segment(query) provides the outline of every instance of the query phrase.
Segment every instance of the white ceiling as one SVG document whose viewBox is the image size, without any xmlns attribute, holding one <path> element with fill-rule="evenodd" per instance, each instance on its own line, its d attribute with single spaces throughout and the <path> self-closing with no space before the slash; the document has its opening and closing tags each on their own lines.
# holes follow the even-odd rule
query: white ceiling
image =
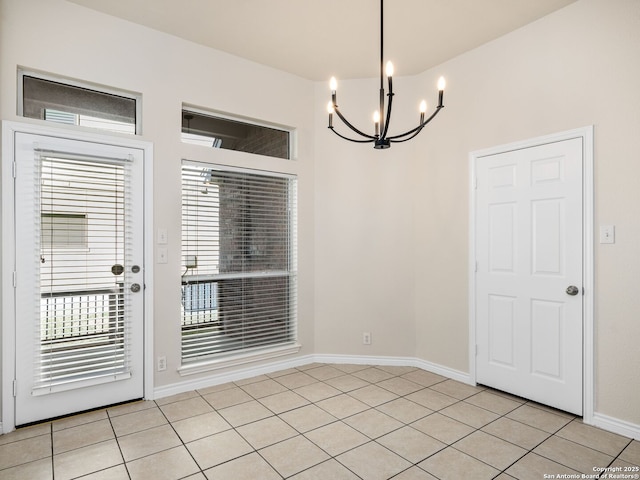
<svg viewBox="0 0 640 480">
<path fill-rule="evenodd" d="M 334 74 L 338 79 L 376 77 L 379 71 L 379 41 L 380 5 L 378 0 L 68 0 L 74 3 L 171 34 L 312 80 L 325 80 Z M 462 53 L 516 29 L 571 3 L 576 0 L 387 0 L 384 15 L 385 58 L 394 61 L 396 75 L 410 75 L 422 72 Z"/>
</svg>

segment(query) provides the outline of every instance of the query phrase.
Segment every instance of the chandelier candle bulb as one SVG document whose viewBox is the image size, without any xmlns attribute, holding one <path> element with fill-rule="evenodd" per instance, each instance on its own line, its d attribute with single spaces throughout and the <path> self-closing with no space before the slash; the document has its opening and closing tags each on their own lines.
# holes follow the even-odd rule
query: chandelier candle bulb
<svg viewBox="0 0 640 480">
<path fill-rule="evenodd" d="M 388 61 L 386 64 L 386 76 L 388 77 L 392 77 L 394 73 L 394 69 L 393 65 L 391 61 Z"/>
<path fill-rule="evenodd" d="M 373 118 L 375 130 L 375 135 L 378 136 L 379 136 L 380 115 L 381 114 L 377 111 L 375 111 L 373 115 Z"/>
<path fill-rule="evenodd" d="M 337 85 L 337 81 L 335 77 L 331 77 L 330 82 L 330 88 L 332 97 L 332 101 L 335 106 L 336 103 L 336 95 Z"/>
<path fill-rule="evenodd" d="M 440 77 L 438 81 L 438 86 L 437 86 L 439 93 L 439 107 L 443 107 L 443 95 L 446 84 L 444 77 Z"/>
<path fill-rule="evenodd" d="M 424 121 L 425 114 L 427 109 L 427 105 L 425 100 L 422 100 L 419 106 L 420 118 L 420 122 L 418 123 L 422 124 Z"/>
<path fill-rule="evenodd" d="M 329 114 L 329 128 L 332 128 L 333 124 L 332 125 L 332 121 L 334 110 L 333 103 L 331 102 L 330 101 L 327 105 L 327 110 Z"/>
</svg>

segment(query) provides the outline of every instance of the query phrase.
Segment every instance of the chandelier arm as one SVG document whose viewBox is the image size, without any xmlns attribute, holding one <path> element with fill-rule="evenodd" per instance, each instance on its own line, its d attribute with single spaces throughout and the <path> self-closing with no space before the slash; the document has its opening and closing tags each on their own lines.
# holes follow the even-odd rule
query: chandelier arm
<svg viewBox="0 0 640 480">
<path fill-rule="evenodd" d="M 405 142 L 412 139 L 418 135 L 422 130 L 425 127 L 420 127 L 416 129 L 413 130 L 417 130 L 407 138 L 399 138 L 402 137 L 410 133 L 408 131 L 404 134 L 393 137 L 393 140 L 389 139 L 390 142 L 396 143 L 400 143 Z"/>
<path fill-rule="evenodd" d="M 410 135 L 419 133 L 439 112 L 445 106 L 438 106 L 433 114 L 423 122 L 413 129 L 410 130 L 401 134 L 389 137 L 386 139 L 396 142 L 400 142 L 404 141 L 402 138 Z"/>
<path fill-rule="evenodd" d="M 369 135 L 361 131 L 355 127 L 343 116 L 339 110 L 337 105 L 334 105 L 334 110 L 335 112 L 345 125 L 351 129 L 354 132 L 358 134 L 363 137 L 370 139 L 369 141 L 375 140 L 376 138 L 375 136 Z"/>
<path fill-rule="evenodd" d="M 356 143 L 370 143 L 376 140 L 374 139 L 376 138 L 364 140 L 354 139 L 349 138 L 341 134 L 335 130 L 333 126 L 329 126 L 331 127 L 328 127 L 331 131 L 342 139 Z"/>
<path fill-rule="evenodd" d="M 383 132 L 381 134 L 380 138 L 383 139 L 387 138 L 387 135 L 389 127 L 392 108 L 392 102 L 394 94 L 390 91 L 388 97 L 387 110 L 385 123 Z M 389 82 L 389 83 L 391 87 L 391 82 Z"/>
</svg>

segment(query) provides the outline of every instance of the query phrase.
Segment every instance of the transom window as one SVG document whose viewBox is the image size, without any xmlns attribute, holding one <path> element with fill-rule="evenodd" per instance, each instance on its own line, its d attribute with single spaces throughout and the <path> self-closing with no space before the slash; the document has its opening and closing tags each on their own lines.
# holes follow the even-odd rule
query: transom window
<svg viewBox="0 0 640 480">
<path fill-rule="evenodd" d="M 189 143 L 210 147 L 233 150 L 285 159 L 291 159 L 291 133 L 286 130 L 268 126 L 245 122 L 238 119 L 231 119 L 209 114 L 200 113 L 193 110 L 182 109 L 182 142 Z"/>
<path fill-rule="evenodd" d="M 37 75 L 29 72 L 19 71 L 19 101 L 18 114 L 25 117 L 39 119 L 62 124 L 84 126 L 114 132 L 132 134 L 140 133 L 138 117 L 139 105 L 139 100 L 137 96 L 118 91 L 106 91 L 98 90 L 78 82 Z"/>
</svg>

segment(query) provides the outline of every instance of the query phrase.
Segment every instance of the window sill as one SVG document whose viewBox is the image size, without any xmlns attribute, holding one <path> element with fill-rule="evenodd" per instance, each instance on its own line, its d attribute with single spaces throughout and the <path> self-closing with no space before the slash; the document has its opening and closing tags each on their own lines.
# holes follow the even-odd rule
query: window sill
<svg viewBox="0 0 640 480">
<path fill-rule="evenodd" d="M 301 347 L 300 343 L 294 343 L 256 351 L 229 356 L 218 359 L 214 359 L 182 365 L 177 372 L 182 376 L 187 376 L 226 368 L 288 355 L 298 353 Z"/>
</svg>

